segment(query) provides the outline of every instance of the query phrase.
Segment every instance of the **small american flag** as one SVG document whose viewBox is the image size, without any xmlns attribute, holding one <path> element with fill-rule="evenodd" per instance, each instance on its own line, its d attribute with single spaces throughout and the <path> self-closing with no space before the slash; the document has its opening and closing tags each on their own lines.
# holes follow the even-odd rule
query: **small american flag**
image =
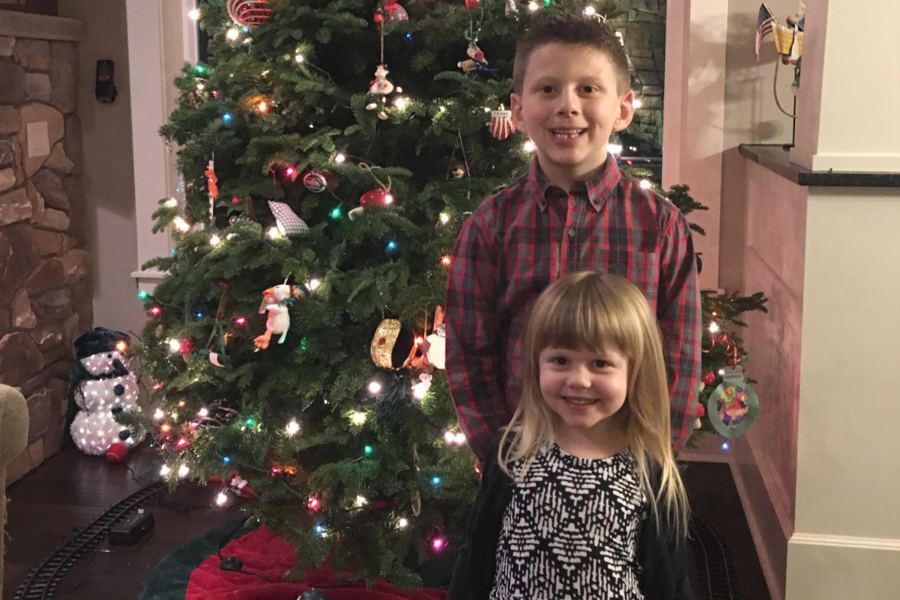
<svg viewBox="0 0 900 600">
<path fill-rule="evenodd" d="M 761 43 L 764 37 L 769 34 L 772 33 L 775 22 L 775 20 L 767 6 L 764 3 L 760 5 L 756 30 L 755 49 L 758 60 Z"/>
</svg>

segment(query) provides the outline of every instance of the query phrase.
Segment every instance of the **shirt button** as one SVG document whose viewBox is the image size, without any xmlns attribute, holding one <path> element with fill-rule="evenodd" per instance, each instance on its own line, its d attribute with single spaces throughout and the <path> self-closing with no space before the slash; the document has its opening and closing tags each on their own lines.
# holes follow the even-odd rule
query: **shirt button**
<svg viewBox="0 0 900 600">
<path fill-rule="evenodd" d="M 570 228 L 568 234 L 570 238 L 574 238 L 576 236 L 576 232 L 574 228 Z"/>
</svg>

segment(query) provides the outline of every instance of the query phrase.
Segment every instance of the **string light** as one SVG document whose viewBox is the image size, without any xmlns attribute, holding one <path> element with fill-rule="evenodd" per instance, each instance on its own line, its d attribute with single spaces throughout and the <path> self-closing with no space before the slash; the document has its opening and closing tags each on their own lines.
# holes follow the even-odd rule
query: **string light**
<svg viewBox="0 0 900 600">
<path fill-rule="evenodd" d="M 372 454 L 373 450 L 373 449 L 371 446 L 367 445 L 366 447 L 365 445 L 364 452 L 367 456 L 368 455 Z"/>
<path fill-rule="evenodd" d="M 168 199 L 165 205 L 172 208 L 177 207 L 178 203 L 177 199 L 173 198 Z"/>
<path fill-rule="evenodd" d="M 440 551 L 446 546 L 446 542 L 443 538 L 437 537 L 432 542 L 432 548 L 436 551 Z"/>
<path fill-rule="evenodd" d="M 394 202 L 394 198 L 391 194 L 387 194 L 384 199 L 385 204 L 388 205 L 393 203 Z"/>
<path fill-rule="evenodd" d="M 205 408 L 201 408 L 198 412 L 198 416 L 203 417 L 203 418 L 207 417 L 209 413 L 208 409 L 204 407 Z"/>
<path fill-rule="evenodd" d="M 405 529 L 408 525 L 408 520 L 404 518 L 400 518 L 398 522 L 398 527 L 401 529 Z"/>
<path fill-rule="evenodd" d="M 221 243 L 221 239 L 216 235 L 213 235 L 210 239 L 209 243 L 211 244 L 209 245 L 215 246 L 219 245 Z"/>
<path fill-rule="evenodd" d="M 227 502 L 227 495 L 223 492 L 217 496 L 217 505 L 222 506 Z"/>
<path fill-rule="evenodd" d="M 192 20 L 196 21 L 199 20 L 200 16 L 200 12 L 199 10 L 195 8 L 196 9 L 191 9 L 188 13 L 188 17 Z"/>
<path fill-rule="evenodd" d="M 285 174 L 289 177 L 293 177 L 295 175 L 296 171 L 292 166 L 288 166 L 285 170 Z"/>
<path fill-rule="evenodd" d="M 198 82 L 196 87 L 197 91 L 201 91 L 202 92 L 205 88 L 205 84 L 201 81 L 202 82 Z"/>
<path fill-rule="evenodd" d="M 191 229 L 190 225 L 183 219 L 180 217 L 176 217 L 173 222 L 178 229 L 183 232 L 187 232 Z"/>
<path fill-rule="evenodd" d="M 583 13 L 585 17 L 592 17 L 596 14 L 596 10 L 593 6 L 589 5 L 584 8 Z"/>
<path fill-rule="evenodd" d="M 729 450 L 730 447 L 728 442 L 727 441 L 722 444 L 722 449 L 726 451 Z"/>
<path fill-rule="evenodd" d="M 371 381 L 368 386 L 368 390 L 372 395 L 376 395 L 380 393 L 382 389 L 382 385 L 377 381 Z"/>
<path fill-rule="evenodd" d="M 173 339 L 168 340 L 169 347 L 171 352 L 176 352 L 180 351 L 181 347 L 181 343 L 177 340 Z"/>
<path fill-rule="evenodd" d="M 640 188 L 646 190 L 651 188 L 651 183 L 648 179 L 644 179 L 640 181 Z"/>
<path fill-rule="evenodd" d="M 315 529 L 317 534 L 324 537 L 325 533 L 324 527 L 320 526 L 322 525 L 317 525 Z"/>
<path fill-rule="evenodd" d="M 189 474 L 190 470 L 188 466 L 186 465 L 182 465 L 179 469 L 178 474 L 180 478 L 184 478 L 185 477 Z"/>
<path fill-rule="evenodd" d="M 164 477 L 168 475 L 171 471 L 171 470 L 167 465 L 163 465 L 160 470 L 160 475 Z"/>
<path fill-rule="evenodd" d="M 719 327 L 716 322 L 712 322 L 709 326 L 709 330 L 711 333 L 715 333 L 719 331 Z"/>
<path fill-rule="evenodd" d="M 269 229 L 268 234 L 270 238 L 275 239 L 281 237 L 281 233 L 279 231 L 277 227 L 273 227 Z"/>
<path fill-rule="evenodd" d="M 264 113 L 268 112 L 269 107 L 268 105 L 265 101 L 261 101 L 263 102 L 260 102 L 257 108 L 259 113 Z"/>
<path fill-rule="evenodd" d="M 307 284 L 307 286 L 310 291 L 314 291 L 319 288 L 321 284 L 319 280 L 315 278 L 312 278 Z"/>
<path fill-rule="evenodd" d="M 346 158 L 346 157 L 343 153 L 339 153 L 334 157 L 334 162 L 337 164 L 341 164 L 345 162 Z"/>
<path fill-rule="evenodd" d="M 406 103 L 406 99 L 401 96 L 395 99 L 394 104 L 396 107 L 401 109 L 405 107 Z"/>
<path fill-rule="evenodd" d="M 533 1 L 528 4 L 528 8 L 531 12 L 535 12 L 539 9 L 539 5 L 535 2 L 534 3 Z"/>
<path fill-rule="evenodd" d="M 121 353 L 125 352 L 127 349 L 127 343 L 123 341 L 118 341 L 115 347 L 117 351 Z"/>
<path fill-rule="evenodd" d="M 230 457 L 226 456 L 224 457 L 223 458 L 223 462 L 227 464 L 228 462 L 229 464 L 231 460 Z"/>
<path fill-rule="evenodd" d="M 163 386 L 163 384 L 158 382 L 159 383 L 154 384 L 153 389 L 154 390 L 158 390 L 162 388 Z"/>
<path fill-rule="evenodd" d="M 394 241 L 389 241 L 387 245 L 387 249 L 388 251 L 392 251 L 396 249 L 397 245 Z"/>
<path fill-rule="evenodd" d="M 369 503 L 368 502 L 367 500 L 364 496 L 358 495 L 356 498 L 356 506 L 358 507 L 362 507 Z"/>
<path fill-rule="evenodd" d="M 609 152 L 616 156 L 620 155 L 623 150 L 623 146 L 619 143 L 611 141 L 608 144 L 608 148 Z"/>
<path fill-rule="evenodd" d="M 294 60 L 299 64 L 303 63 L 304 62 L 304 58 L 303 55 L 298 53 L 294 56 Z"/>
<path fill-rule="evenodd" d="M 441 264 L 444 266 L 448 266 L 452 263 L 450 257 L 445 255 L 446 256 L 443 256 L 441 260 Z"/>
<path fill-rule="evenodd" d="M 530 140 L 529 140 L 525 142 L 524 147 L 525 152 L 529 152 L 530 153 L 535 151 L 535 147 L 534 143 Z"/>
<path fill-rule="evenodd" d="M 335 207 L 331 212 L 331 216 L 333 219 L 337 219 L 341 217 L 341 211 L 339 207 Z"/>
<path fill-rule="evenodd" d="M 440 222 L 443 224 L 447 224 L 450 220 L 450 218 L 449 214 L 445 213 L 441 213 L 440 216 Z"/>
<path fill-rule="evenodd" d="M 147 299 L 149 295 L 147 291 L 141 290 L 138 294 L 139 299 L 144 300 L 146 300 Z"/>
<path fill-rule="evenodd" d="M 170 431 L 171 427 L 167 424 L 165 424 L 160 427 L 161 431 L 166 432 Z"/>
<path fill-rule="evenodd" d="M 176 445 L 178 449 L 179 448 L 183 448 L 185 447 L 189 444 L 188 442 L 185 438 L 180 438 Z"/>
<path fill-rule="evenodd" d="M 433 477 L 431 481 L 432 485 L 436 487 L 440 485 L 442 483 L 442 479 L 440 477 L 436 476 L 434 477 Z"/>
<path fill-rule="evenodd" d="M 232 28 L 227 31 L 226 36 L 228 40 L 232 41 L 236 41 L 240 36 L 240 32 L 237 28 Z"/>
<path fill-rule="evenodd" d="M 231 121 L 232 119 L 232 115 L 229 113 L 225 113 L 223 116 L 223 121 L 227 123 Z"/>
<path fill-rule="evenodd" d="M 300 429 L 300 425 L 294 418 L 287 426 L 287 430 L 288 434 L 292 436 L 298 433 Z"/>
<path fill-rule="evenodd" d="M 633 102 L 633 108 L 636 109 L 640 109 L 642 106 L 642 101 L 639 99 L 635 99 Z"/>
<path fill-rule="evenodd" d="M 154 418 L 155 420 L 159 420 L 163 419 L 165 415 L 163 411 L 160 409 L 158 407 L 154 414 Z"/>
<path fill-rule="evenodd" d="M 357 412 L 359 411 L 355 411 L 349 416 L 353 424 L 359 426 L 363 425 L 366 421 L 366 417 L 365 413 Z"/>
</svg>

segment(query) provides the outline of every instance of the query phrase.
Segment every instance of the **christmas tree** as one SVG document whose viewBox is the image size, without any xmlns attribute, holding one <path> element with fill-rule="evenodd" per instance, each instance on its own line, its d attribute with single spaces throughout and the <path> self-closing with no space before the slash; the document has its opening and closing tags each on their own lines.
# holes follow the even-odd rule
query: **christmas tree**
<svg viewBox="0 0 900 600">
<path fill-rule="evenodd" d="M 186 67 L 177 83 L 182 95 L 161 135 L 178 147 L 178 167 L 184 178 L 175 198 L 161 200 L 155 230 L 173 227 L 173 254 L 146 264 L 168 273 L 152 294 L 142 295 L 149 319 L 140 344 L 143 373 L 153 381 L 152 430 L 166 461 L 163 473 L 173 485 L 181 478 L 243 482 L 256 498 L 244 506 L 248 515 L 274 529 L 297 548 L 299 559 L 293 578 L 324 563 L 355 578 L 418 586 L 416 563 L 447 551 L 475 494 L 478 479 L 473 456 L 460 432 L 444 374 L 439 306 L 444 296 L 448 257 L 464 219 L 480 202 L 525 172 L 532 158 L 525 136 L 513 130 L 507 111 L 515 44 L 536 14 L 559 11 L 584 13 L 586 18 L 614 17 L 621 12 L 611 1 L 587 6 L 580 0 L 430 2 L 369 0 L 210 0 L 199 7 L 200 25 L 209 37 L 208 61 Z"/>
</svg>

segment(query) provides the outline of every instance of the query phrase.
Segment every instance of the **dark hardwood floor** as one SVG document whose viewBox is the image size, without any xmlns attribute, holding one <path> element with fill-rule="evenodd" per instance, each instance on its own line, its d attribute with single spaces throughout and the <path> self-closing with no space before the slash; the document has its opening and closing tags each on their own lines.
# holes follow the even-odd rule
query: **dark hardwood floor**
<svg viewBox="0 0 900 600">
<path fill-rule="evenodd" d="M 127 465 L 111 465 L 104 459 L 85 456 L 71 445 L 9 488 L 8 546 L 3 594 L 4 600 L 13 600 L 16 590 L 32 568 L 109 507 L 141 488 L 135 480 L 152 462 L 153 452 L 145 444 L 128 459 Z M 111 547 L 106 543 L 80 560 L 65 577 L 54 597 L 58 600 L 120 600 L 137 598 L 146 578 L 160 560 L 184 544 L 241 516 L 234 506 L 221 508 L 214 505 L 220 486 L 204 487 L 191 484 L 181 486 L 172 494 L 167 494 L 150 506 L 155 519 L 155 529 L 136 547 Z M 732 556 L 738 588 L 733 600 L 770 600 L 728 465 L 691 462 L 684 474 L 694 511 L 710 524 L 727 546 Z M 696 563 L 692 557 L 692 577 L 697 580 Z"/>
</svg>

